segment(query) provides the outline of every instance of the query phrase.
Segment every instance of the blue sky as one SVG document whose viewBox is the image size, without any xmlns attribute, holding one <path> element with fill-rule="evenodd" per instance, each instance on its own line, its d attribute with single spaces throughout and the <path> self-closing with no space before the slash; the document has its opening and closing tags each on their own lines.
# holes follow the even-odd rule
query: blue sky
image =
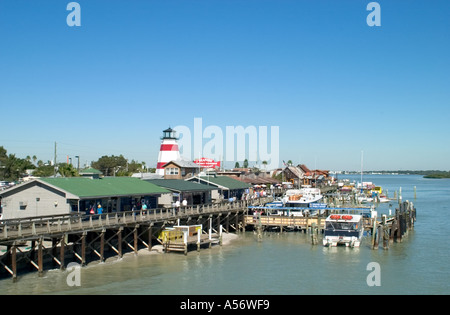
<svg viewBox="0 0 450 315">
<path fill-rule="evenodd" d="M 0 97 L 1 119 L 0 145 L 18 156 L 34 155 L 43 160 L 53 160 L 54 142 L 58 144 L 58 162 L 80 154 L 82 165 L 103 155 L 122 154 L 128 158 L 146 162 L 150 167 L 156 164 L 162 130 L 170 126 L 184 125 L 193 128 L 194 118 L 202 118 L 203 126 L 217 125 L 225 130 L 225 126 L 280 126 L 279 160 L 305 163 L 311 168 L 338 170 L 360 170 L 361 151 L 364 151 L 364 168 L 373 170 L 422 169 L 450 169 L 450 83 L 450 2 L 417 0 L 379 1 L 381 9 L 381 27 L 369 27 L 366 22 L 368 0 L 291 0 L 133 0 L 81 0 L 81 27 L 69 27 L 66 23 L 68 0 L 0 0 Z"/>
</svg>

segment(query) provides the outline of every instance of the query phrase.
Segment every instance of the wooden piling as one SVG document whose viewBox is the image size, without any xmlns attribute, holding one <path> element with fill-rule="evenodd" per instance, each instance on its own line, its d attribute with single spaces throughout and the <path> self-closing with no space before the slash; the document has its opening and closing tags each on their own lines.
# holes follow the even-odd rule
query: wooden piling
<svg viewBox="0 0 450 315">
<path fill-rule="evenodd" d="M 102 230 L 100 237 L 100 261 L 103 262 L 105 261 L 104 254 L 105 238 L 105 234 L 106 230 Z"/>
<path fill-rule="evenodd" d="M 14 242 L 13 247 L 12 245 L 10 249 L 11 253 L 11 260 L 12 272 L 13 282 L 16 282 L 17 280 L 17 263 L 16 252 L 17 252 L 16 248 L 16 244 Z"/>
<path fill-rule="evenodd" d="M 384 214 L 382 217 L 382 232 L 383 238 L 382 236 L 383 242 L 383 249 L 389 249 L 389 228 L 386 222 L 386 217 Z"/>
<path fill-rule="evenodd" d="M 39 277 L 42 277 L 43 273 L 43 238 L 41 237 L 38 242 L 38 273 Z"/>
<path fill-rule="evenodd" d="M 60 268 L 61 270 L 65 270 L 65 260 L 64 262 L 65 254 L 65 242 L 66 234 L 63 234 L 60 240 Z"/>
<path fill-rule="evenodd" d="M 138 229 L 139 225 L 136 225 L 133 232 L 134 236 L 134 252 L 137 256 L 138 250 Z"/>
<path fill-rule="evenodd" d="M 152 237 L 153 239 L 152 232 L 152 226 L 153 226 L 151 223 L 148 229 L 148 242 L 147 247 L 148 251 L 151 251 L 152 249 Z"/>
<path fill-rule="evenodd" d="M 313 245 L 316 245 L 318 242 L 318 229 L 315 222 L 313 224 L 312 222 L 311 231 L 311 240 Z"/>
<path fill-rule="evenodd" d="M 86 242 L 87 232 L 85 232 L 82 234 L 81 241 L 81 265 L 84 266 L 86 265 Z"/>
<path fill-rule="evenodd" d="M 118 248 L 118 252 L 119 258 L 121 258 L 123 257 L 122 244 L 123 243 L 122 239 L 122 235 L 123 227 L 120 227 L 118 233 L 117 232 L 118 241 L 118 245 L 117 243 Z"/>
<path fill-rule="evenodd" d="M 201 227 L 199 231 L 198 229 L 197 236 L 197 244 L 196 242 L 197 247 L 197 251 L 200 251 L 201 237 L 202 231 Z"/>
<path fill-rule="evenodd" d="M 380 231 L 378 224 L 377 226 L 376 224 L 375 229 L 373 233 L 373 247 L 371 248 L 375 249 L 378 249 L 379 245 Z"/>
<path fill-rule="evenodd" d="M 374 219 L 373 217 L 372 234 L 372 248 L 375 249 L 376 239 L 377 229 L 377 223 L 376 216 Z M 376 247 L 377 248 L 378 248 L 378 244 Z"/>
</svg>

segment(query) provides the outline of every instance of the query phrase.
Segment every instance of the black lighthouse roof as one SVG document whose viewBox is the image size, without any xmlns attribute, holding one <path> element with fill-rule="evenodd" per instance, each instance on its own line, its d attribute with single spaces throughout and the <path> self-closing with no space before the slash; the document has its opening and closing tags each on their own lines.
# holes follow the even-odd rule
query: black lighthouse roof
<svg viewBox="0 0 450 315">
<path fill-rule="evenodd" d="M 179 139 L 175 136 L 176 131 L 174 130 L 170 127 L 165 130 L 163 130 L 163 137 L 160 138 L 163 139 L 177 139 L 175 140 Z"/>
</svg>

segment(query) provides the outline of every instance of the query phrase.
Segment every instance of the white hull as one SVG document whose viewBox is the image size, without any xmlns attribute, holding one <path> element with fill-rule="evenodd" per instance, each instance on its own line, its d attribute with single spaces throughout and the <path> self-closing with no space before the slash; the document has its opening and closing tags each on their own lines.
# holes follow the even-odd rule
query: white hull
<svg viewBox="0 0 450 315">
<path fill-rule="evenodd" d="M 361 241 L 363 234 L 363 224 L 361 215 L 346 215 L 332 214 L 326 218 L 325 223 L 325 227 L 323 241 L 323 245 L 332 247 L 340 245 L 344 245 L 347 247 L 358 247 L 361 245 Z"/>
<path fill-rule="evenodd" d="M 336 237 L 330 237 L 328 236 L 323 239 L 323 244 L 324 246 L 335 247 L 339 245 L 344 245 L 347 247 L 352 247 L 352 248 L 356 247 L 360 247 L 361 241 L 359 238 L 355 237 L 342 237 L 344 238 Z"/>
</svg>

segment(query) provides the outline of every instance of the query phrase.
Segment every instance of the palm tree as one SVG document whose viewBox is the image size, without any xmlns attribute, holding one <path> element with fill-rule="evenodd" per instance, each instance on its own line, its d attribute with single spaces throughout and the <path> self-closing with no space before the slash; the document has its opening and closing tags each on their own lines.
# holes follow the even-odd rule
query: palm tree
<svg viewBox="0 0 450 315">
<path fill-rule="evenodd" d="M 264 164 L 264 166 L 265 171 L 268 163 L 265 159 L 264 161 L 262 161 L 263 166 Z"/>
</svg>

